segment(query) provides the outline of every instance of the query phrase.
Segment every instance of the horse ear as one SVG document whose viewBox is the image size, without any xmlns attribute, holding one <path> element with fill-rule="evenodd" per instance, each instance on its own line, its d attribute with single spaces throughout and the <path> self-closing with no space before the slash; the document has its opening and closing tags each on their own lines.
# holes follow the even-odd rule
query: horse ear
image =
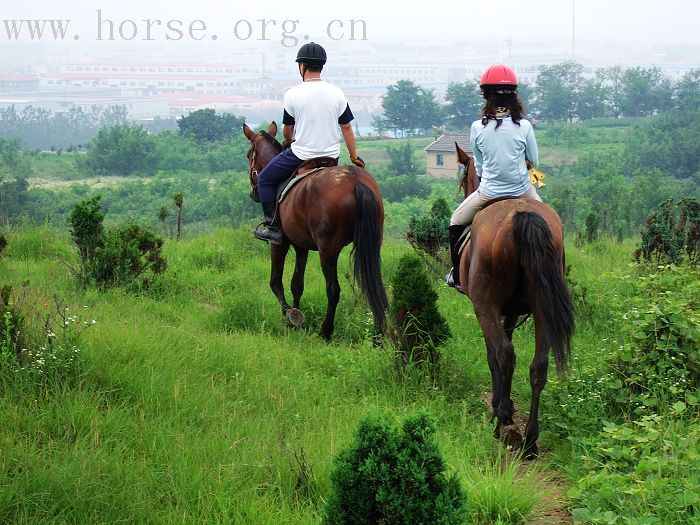
<svg viewBox="0 0 700 525">
<path fill-rule="evenodd" d="M 255 136 L 255 134 L 251 128 L 246 124 L 244 122 L 243 127 L 243 132 L 248 139 L 252 142 Z"/>
<path fill-rule="evenodd" d="M 278 129 L 277 125 L 275 121 L 272 121 L 270 125 L 269 124 L 268 132 L 271 136 L 275 137 L 277 135 Z"/>
<path fill-rule="evenodd" d="M 458 162 L 464 165 L 467 165 L 471 157 L 470 155 L 461 149 L 457 142 L 455 142 L 456 151 L 458 160 Z"/>
</svg>

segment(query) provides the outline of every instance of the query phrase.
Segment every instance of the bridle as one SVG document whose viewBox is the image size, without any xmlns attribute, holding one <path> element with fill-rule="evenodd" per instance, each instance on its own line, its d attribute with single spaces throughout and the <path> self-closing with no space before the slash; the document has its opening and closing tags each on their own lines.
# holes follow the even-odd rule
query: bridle
<svg viewBox="0 0 700 525">
<path fill-rule="evenodd" d="M 256 153 L 255 144 L 252 144 L 249 152 L 250 164 L 249 173 L 249 177 L 251 185 L 251 197 L 255 202 L 259 202 L 258 185 L 259 172 L 256 166 Z"/>
</svg>

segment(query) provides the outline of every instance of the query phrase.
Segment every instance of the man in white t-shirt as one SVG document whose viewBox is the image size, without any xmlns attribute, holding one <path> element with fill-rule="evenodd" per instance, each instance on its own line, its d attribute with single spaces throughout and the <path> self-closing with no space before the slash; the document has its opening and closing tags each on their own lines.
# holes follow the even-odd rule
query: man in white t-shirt
<svg viewBox="0 0 700 525">
<path fill-rule="evenodd" d="M 301 47 L 296 59 L 303 82 L 287 91 L 284 97 L 283 133 L 285 147 L 291 145 L 271 161 L 259 174 L 258 188 L 265 219 L 265 227 L 254 230 L 253 234 L 256 238 L 278 244 L 282 243 L 283 235 L 279 219 L 275 214 L 277 185 L 291 176 L 302 163 L 312 158 L 323 157 L 339 158 L 341 135 L 347 146 L 351 161 L 358 167 L 364 168 L 364 163 L 357 154 L 354 134 L 351 123 L 354 118 L 345 95 L 341 89 L 321 79 L 321 72 L 327 59 L 326 51 L 318 44 L 311 42 Z"/>
</svg>

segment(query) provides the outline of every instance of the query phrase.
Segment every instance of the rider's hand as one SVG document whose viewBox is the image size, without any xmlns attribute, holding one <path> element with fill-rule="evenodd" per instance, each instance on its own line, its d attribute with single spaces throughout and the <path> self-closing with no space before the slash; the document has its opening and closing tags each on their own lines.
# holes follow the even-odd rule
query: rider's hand
<svg viewBox="0 0 700 525">
<path fill-rule="evenodd" d="M 528 160 L 530 159 L 526 159 L 526 167 L 528 171 L 532 169 L 534 167 L 530 161 Z"/>
<path fill-rule="evenodd" d="M 285 139 L 282 144 L 283 149 L 287 149 L 291 147 L 291 144 L 295 141 L 292 139 Z"/>
<path fill-rule="evenodd" d="M 353 164 L 358 167 L 363 169 L 365 168 L 365 164 L 364 160 L 360 157 L 358 156 L 354 158 L 351 157 L 350 159 Z"/>
</svg>

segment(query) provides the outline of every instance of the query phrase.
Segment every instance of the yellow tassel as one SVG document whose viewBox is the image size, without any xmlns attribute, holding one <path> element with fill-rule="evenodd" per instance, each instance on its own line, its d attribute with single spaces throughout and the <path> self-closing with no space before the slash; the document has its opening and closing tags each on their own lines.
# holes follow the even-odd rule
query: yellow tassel
<svg viewBox="0 0 700 525">
<path fill-rule="evenodd" d="M 530 180 L 532 184 L 537 186 L 537 188 L 541 188 L 545 186 L 544 180 L 545 178 L 545 174 L 533 167 L 529 171 L 530 176 Z"/>
</svg>

